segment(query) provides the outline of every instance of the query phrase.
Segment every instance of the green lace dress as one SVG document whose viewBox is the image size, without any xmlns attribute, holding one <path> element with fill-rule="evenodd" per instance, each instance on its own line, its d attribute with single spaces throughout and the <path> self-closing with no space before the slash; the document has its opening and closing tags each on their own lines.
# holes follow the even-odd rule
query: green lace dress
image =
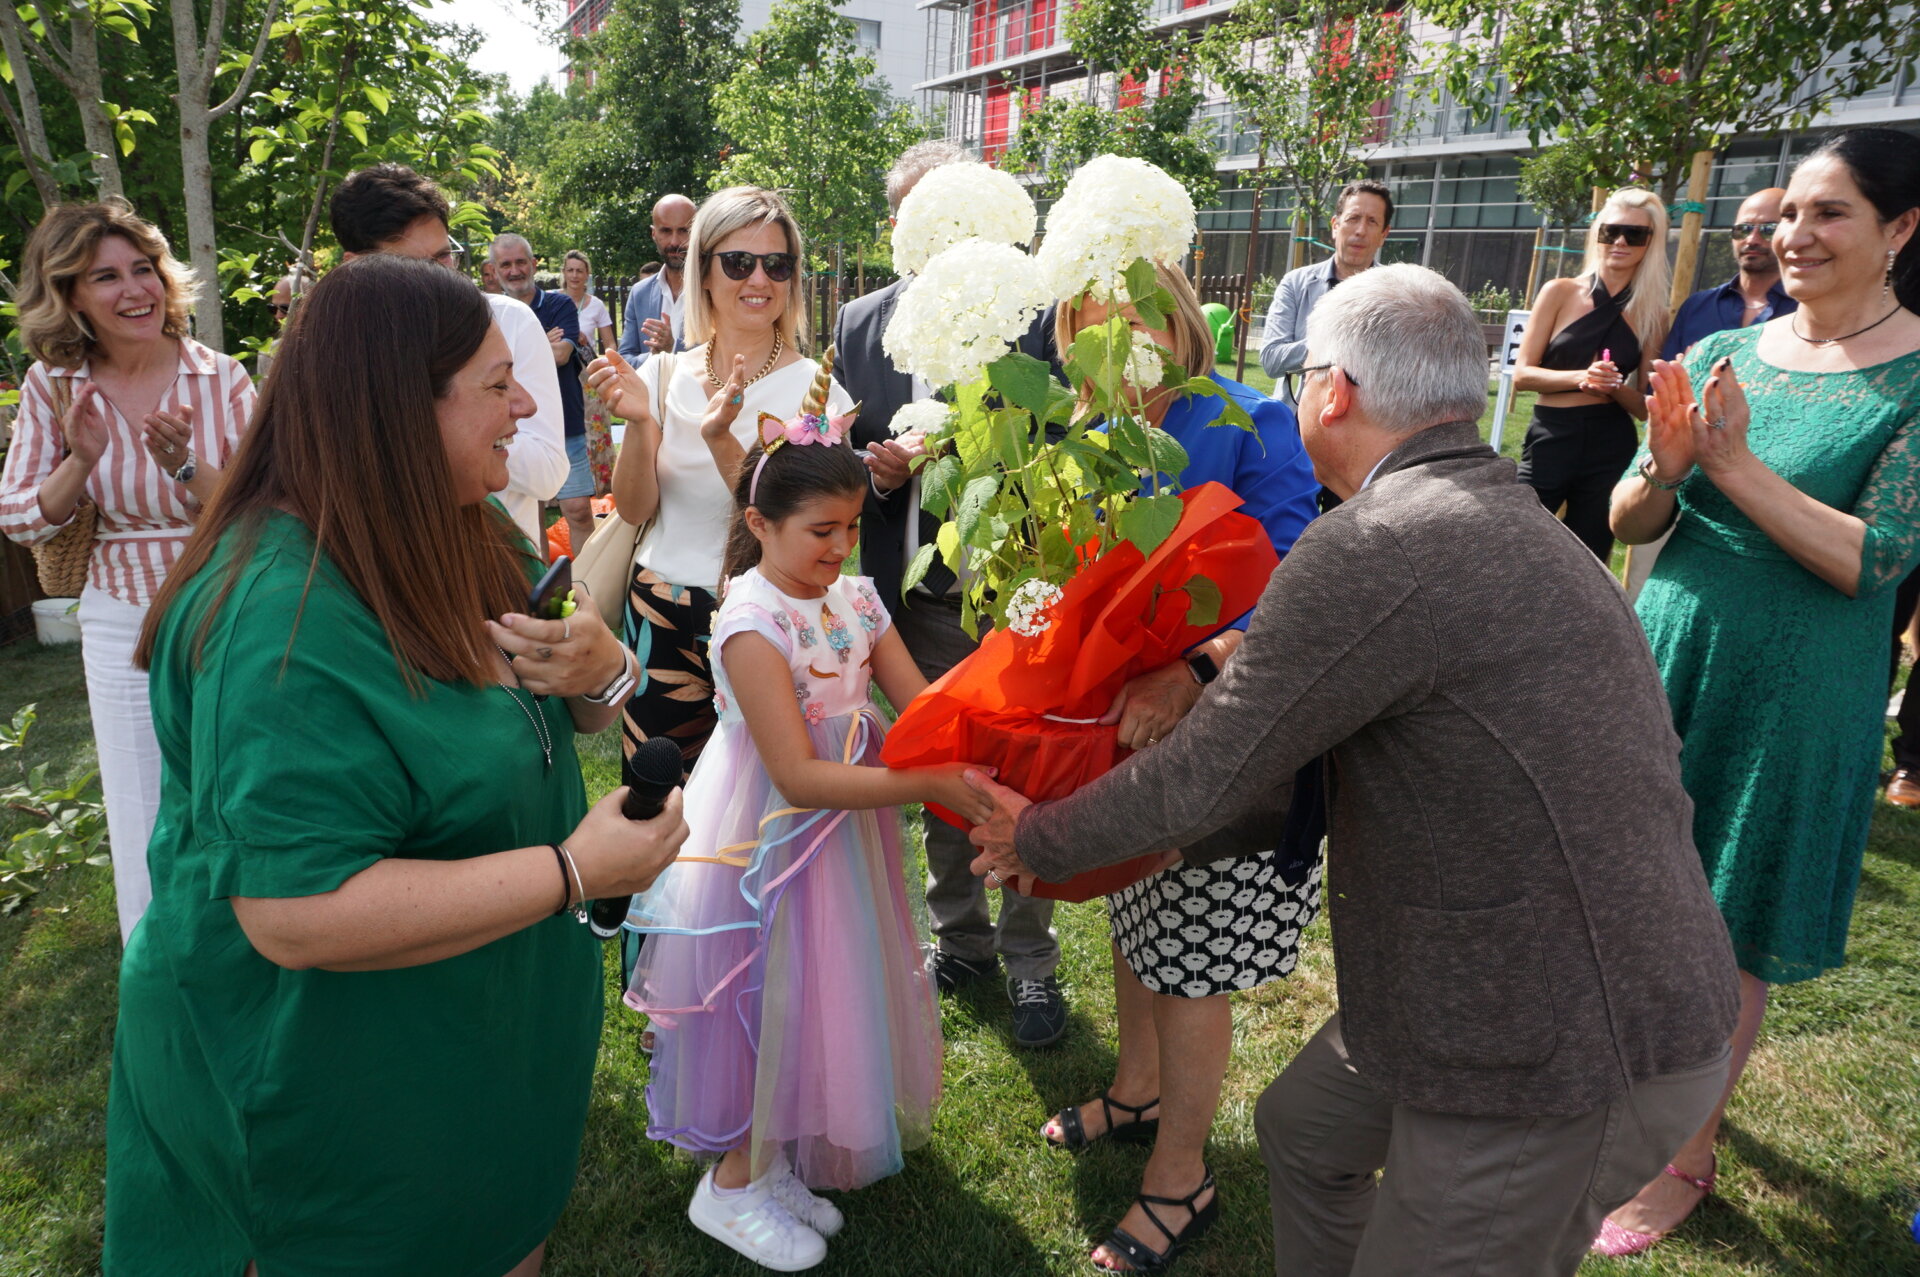
<svg viewBox="0 0 1920 1277">
<path fill-rule="evenodd" d="M 1780 370 L 1759 358 L 1759 326 L 1712 335 L 1695 346 L 1686 366 L 1700 388 L 1716 360 L 1730 355 L 1752 410 L 1750 444 L 1757 457 L 1796 488 L 1867 523 L 1859 595 L 1851 600 L 1792 560 L 1698 470 L 1678 489 L 1680 518 L 1636 603 L 1675 714 L 1686 788 L 1695 803 L 1694 837 L 1744 971 L 1773 984 L 1809 979 L 1842 964 L 1883 752 L 1887 654 L 1895 587 L 1920 558 L 1920 352 L 1859 371 L 1819 374 Z"/>
</svg>

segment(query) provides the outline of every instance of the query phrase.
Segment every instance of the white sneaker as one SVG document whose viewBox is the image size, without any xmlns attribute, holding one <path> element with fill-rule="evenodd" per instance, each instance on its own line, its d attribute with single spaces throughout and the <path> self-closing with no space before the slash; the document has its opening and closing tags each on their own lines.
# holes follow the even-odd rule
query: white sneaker
<svg viewBox="0 0 1920 1277">
<path fill-rule="evenodd" d="M 796 1272 L 816 1266 L 826 1256 L 826 1243 L 818 1233 L 794 1217 L 768 1189 L 766 1176 L 736 1194 L 720 1196 L 713 1185 L 715 1166 L 704 1174 L 688 1207 L 688 1218 L 697 1228 L 764 1267 L 777 1272 Z"/>
<path fill-rule="evenodd" d="M 844 1216 L 834 1204 L 812 1193 L 797 1176 L 785 1156 L 781 1154 L 762 1180 L 774 1197 L 790 1214 L 824 1238 L 833 1237 L 844 1225 Z"/>
</svg>

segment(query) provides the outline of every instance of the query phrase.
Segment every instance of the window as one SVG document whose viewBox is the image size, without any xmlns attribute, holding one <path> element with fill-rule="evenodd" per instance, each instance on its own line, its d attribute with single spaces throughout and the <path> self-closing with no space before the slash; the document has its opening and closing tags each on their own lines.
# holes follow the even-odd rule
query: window
<svg viewBox="0 0 1920 1277">
<path fill-rule="evenodd" d="M 855 40 L 859 48 L 878 51 L 881 46 L 881 23 L 876 20 L 855 18 L 851 20 L 855 27 Z"/>
</svg>

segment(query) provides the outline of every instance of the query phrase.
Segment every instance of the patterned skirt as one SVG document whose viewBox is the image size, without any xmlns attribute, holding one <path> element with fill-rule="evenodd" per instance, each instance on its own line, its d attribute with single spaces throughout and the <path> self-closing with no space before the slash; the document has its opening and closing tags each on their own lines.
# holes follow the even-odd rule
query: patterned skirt
<svg viewBox="0 0 1920 1277">
<path fill-rule="evenodd" d="M 715 728 L 714 688 L 709 649 L 717 600 L 704 588 L 670 584 L 648 569 L 637 568 L 629 590 L 623 638 L 636 654 L 641 671 L 639 685 L 625 706 L 623 717 L 623 755 L 630 756 L 641 743 L 658 735 L 672 739 L 680 746 L 688 774 Z"/>
<path fill-rule="evenodd" d="M 1107 897 L 1113 936 L 1123 959 L 1149 992 L 1196 999 L 1251 988 L 1288 975 L 1297 964 L 1299 937 L 1320 910 L 1322 867 L 1317 858 L 1295 883 L 1283 879 L 1277 850 L 1195 865 L 1177 864 Z"/>
</svg>

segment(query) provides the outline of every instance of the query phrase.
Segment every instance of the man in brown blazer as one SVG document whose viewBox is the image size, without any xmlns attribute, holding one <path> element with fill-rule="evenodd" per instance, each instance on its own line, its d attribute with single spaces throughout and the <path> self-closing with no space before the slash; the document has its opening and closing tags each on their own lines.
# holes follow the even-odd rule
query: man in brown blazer
<svg viewBox="0 0 1920 1277">
<path fill-rule="evenodd" d="M 1574 1273 L 1602 1219 L 1654 1175 L 1711 1111 L 1722 1089 L 1739 995 L 1730 944 L 1696 857 L 1667 704 L 1646 641 L 1618 585 L 1477 436 L 1487 377 L 1483 339 L 1464 297 L 1435 273 L 1386 265 L 1346 282 L 1313 312 L 1298 402 L 1302 435 L 1319 477 L 1344 503 L 1311 524 L 1273 575 L 1238 653 L 1188 717 L 1164 740 L 1065 800 L 1036 805 L 976 774 L 999 808 L 973 835 L 988 882 L 1055 879 L 1158 849 L 1199 861 L 1272 844 L 1298 767 L 1328 754 L 1328 881 L 1340 1008 L 1260 1099 L 1255 1124 L 1270 1177 L 1277 1272 L 1292 1277 Z M 1205 1200 L 1161 1211 L 1174 1238 Z"/>
</svg>

